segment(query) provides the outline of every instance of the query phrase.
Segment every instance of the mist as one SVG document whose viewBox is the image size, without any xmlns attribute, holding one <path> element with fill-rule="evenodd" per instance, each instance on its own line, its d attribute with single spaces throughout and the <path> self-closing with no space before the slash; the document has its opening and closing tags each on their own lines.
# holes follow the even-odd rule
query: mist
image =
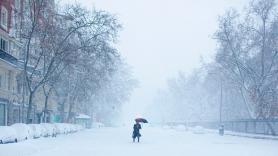
<svg viewBox="0 0 278 156">
<path fill-rule="evenodd" d="M 135 116 L 146 116 L 147 108 L 152 105 L 158 90 L 167 87 L 167 80 L 177 75 L 180 71 L 189 74 L 196 68 L 200 67 L 205 62 L 210 62 L 214 57 L 216 46 L 216 42 L 212 39 L 213 33 L 217 30 L 217 25 L 218 16 L 224 13 L 226 9 L 233 7 L 241 9 L 247 4 L 248 0 L 235 0 L 225 1 L 217 0 L 209 1 L 199 0 L 195 1 L 187 0 L 176 0 L 172 1 L 168 0 L 151 0 L 153 1 L 143 0 L 127 1 L 123 0 L 101 1 L 103 0 L 88 1 L 82 0 L 78 2 L 89 8 L 98 8 L 109 11 L 118 17 L 123 25 L 123 29 L 121 32 L 117 46 L 119 50 L 127 62 L 133 69 L 134 75 L 139 82 L 139 86 L 132 95 L 129 102 L 124 106 L 123 120 L 132 121 Z"/>
<path fill-rule="evenodd" d="M 272 0 L 119 0 L 0 0 L 0 127 L 0 155 L 21 156 L 50 156 L 94 155 L 105 156 L 109 155 L 122 156 L 128 155 L 141 156 L 165 155 L 228 156 L 248 155 L 257 156 L 276 156 L 278 141 L 278 0 Z"/>
</svg>

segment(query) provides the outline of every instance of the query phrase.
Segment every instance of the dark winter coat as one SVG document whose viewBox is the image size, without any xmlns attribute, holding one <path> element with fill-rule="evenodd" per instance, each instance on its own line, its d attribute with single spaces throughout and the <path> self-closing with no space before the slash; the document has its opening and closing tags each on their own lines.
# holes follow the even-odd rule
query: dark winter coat
<svg viewBox="0 0 278 156">
<path fill-rule="evenodd" d="M 133 138 L 140 137 L 141 136 L 140 132 L 141 126 L 138 122 L 138 124 L 134 124 L 133 129 Z"/>
</svg>

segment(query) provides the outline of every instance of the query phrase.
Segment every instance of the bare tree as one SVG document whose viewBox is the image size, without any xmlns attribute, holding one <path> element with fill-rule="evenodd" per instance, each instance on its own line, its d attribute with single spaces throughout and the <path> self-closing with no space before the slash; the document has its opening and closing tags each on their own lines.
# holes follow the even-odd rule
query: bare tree
<svg viewBox="0 0 278 156">
<path fill-rule="evenodd" d="M 30 123 L 34 95 L 38 89 L 40 87 L 46 83 L 49 79 L 55 75 L 59 69 L 63 69 L 65 62 L 69 57 L 76 56 L 76 52 L 87 52 L 86 49 L 91 48 L 95 42 L 102 41 L 110 42 L 117 34 L 118 28 L 120 27 L 115 18 L 107 13 L 102 11 L 96 11 L 90 12 L 78 5 L 69 6 L 63 10 L 58 12 L 54 10 L 50 11 L 49 12 L 48 1 L 40 0 L 29 0 L 24 9 L 25 15 L 24 29 L 22 37 L 25 44 L 24 59 L 24 73 L 29 93 L 27 119 Z M 74 62 L 79 60 L 71 60 Z"/>
<path fill-rule="evenodd" d="M 232 78 L 234 82 L 236 82 L 252 118 L 261 119 L 271 119 L 277 112 L 276 106 L 277 104 L 276 98 L 277 94 L 277 69 L 278 63 L 277 50 L 277 13 L 275 0 L 252 0 L 243 19 L 241 15 L 233 10 L 227 12 L 224 16 L 220 17 L 219 24 L 219 29 L 215 35 L 219 44 L 219 48 L 216 61 L 230 74 L 228 78 Z M 275 132 L 269 122 L 268 124 L 274 136 Z"/>
</svg>

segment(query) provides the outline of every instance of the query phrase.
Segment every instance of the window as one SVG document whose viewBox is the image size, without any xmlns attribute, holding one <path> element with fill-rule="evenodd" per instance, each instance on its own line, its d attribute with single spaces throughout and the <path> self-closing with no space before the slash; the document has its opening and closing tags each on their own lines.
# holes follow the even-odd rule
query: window
<svg viewBox="0 0 278 156">
<path fill-rule="evenodd" d="M 6 8 L 2 6 L 1 11 L 1 26 L 5 28 L 6 30 L 8 26 L 8 12 Z"/>
<path fill-rule="evenodd" d="M 14 10 L 12 10 L 11 15 L 12 15 L 10 19 L 11 20 L 10 23 L 10 35 L 13 37 L 15 37 L 16 33 L 16 14 Z"/>
<path fill-rule="evenodd" d="M 8 71 L 8 90 L 11 90 L 12 80 L 12 71 Z"/>
<path fill-rule="evenodd" d="M 14 6 L 15 4 L 15 9 L 19 10 L 20 8 L 20 0 L 15 0 L 14 3 L 15 3 Z"/>
<path fill-rule="evenodd" d="M 22 85 L 20 79 L 20 77 L 17 77 L 17 93 L 20 94 L 21 94 L 22 89 Z"/>
<path fill-rule="evenodd" d="M 5 104 L 0 103 L 0 126 L 4 126 L 5 124 L 5 113 L 6 115 L 5 110 Z"/>
<path fill-rule="evenodd" d="M 19 121 L 19 117 L 20 113 L 19 115 L 19 109 L 14 109 L 13 112 L 13 123 L 18 123 Z"/>
<path fill-rule="evenodd" d="M 6 52 L 8 51 L 8 45 L 6 40 L 2 38 L 0 40 L 0 49 Z"/>
</svg>

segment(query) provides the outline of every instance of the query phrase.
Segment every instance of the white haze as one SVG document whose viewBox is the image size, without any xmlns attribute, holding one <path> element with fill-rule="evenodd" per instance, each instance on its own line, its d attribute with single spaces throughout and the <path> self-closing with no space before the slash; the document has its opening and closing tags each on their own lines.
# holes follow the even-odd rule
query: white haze
<svg viewBox="0 0 278 156">
<path fill-rule="evenodd" d="M 225 10 L 231 7 L 239 8 L 247 4 L 248 0 L 78 0 L 79 3 L 90 8 L 94 7 L 98 9 L 106 10 L 118 16 L 124 28 L 120 35 L 120 39 L 118 47 L 123 56 L 129 64 L 133 67 L 134 75 L 140 82 L 140 86 L 133 94 L 129 103 L 124 108 L 124 117 L 128 122 L 136 116 L 140 115 L 144 116 L 145 108 L 153 102 L 153 98 L 158 88 L 164 88 L 167 79 L 176 75 L 179 70 L 188 73 L 199 66 L 201 56 L 205 61 L 209 61 L 213 56 L 216 44 L 212 36 L 217 27 L 217 23 L 218 15 L 223 14 Z M 63 0 L 62 3 L 73 2 L 73 0 Z"/>
</svg>

